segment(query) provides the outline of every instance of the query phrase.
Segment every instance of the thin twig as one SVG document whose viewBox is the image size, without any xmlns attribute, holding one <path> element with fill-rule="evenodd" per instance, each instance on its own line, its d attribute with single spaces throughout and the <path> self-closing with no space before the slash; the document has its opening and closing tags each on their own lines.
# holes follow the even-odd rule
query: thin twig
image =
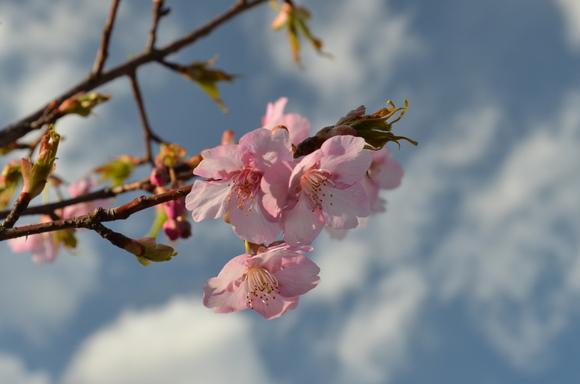
<svg viewBox="0 0 580 384">
<path fill-rule="evenodd" d="M 0 241 L 18 237 L 27 236 L 34 234 L 49 232 L 63 229 L 78 228 L 88 228 L 93 229 L 99 223 L 126 219 L 135 213 L 162 203 L 172 200 L 176 200 L 185 196 L 191 191 L 192 185 L 191 185 L 149 197 L 141 196 L 128 203 L 112 209 L 107 209 L 97 208 L 92 212 L 83 216 L 24 226 L 8 229 L 0 233 Z"/>
<path fill-rule="evenodd" d="M 168 8 L 163 8 L 164 0 L 153 0 L 153 7 L 152 14 L 153 16 L 152 21 L 152 25 L 149 32 L 147 45 L 146 46 L 146 52 L 149 52 L 155 49 L 155 45 L 157 32 L 158 23 L 161 18 L 169 13 L 170 9 Z"/>
<path fill-rule="evenodd" d="M 128 75 L 130 81 L 132 90 L 137 106 L 139 117 L 142 124 L 143 129 L 143 133 L 145 144 L 145 159 L 154 166 L 153 159 L 151 149 L 151 140 L 161 143 L 165 142 L 152 132 L 146 113 L 139 85 L 136 76 L 137 75 L 133 72 Z"/>
<path fill-rule="evenodd" d="M 103 35 L 97 56 L 95 60 L 93 68 L 91 72 L 91 77 L 99 77 L 101 74 L 106 60 L 108 56 L 108 48 L 111 34 L 118 7 L 120 0 L 113 0 L 108 18 L 105 27 L 103 31 Z"/>
<path fill-rule="evenodd" d="M 140 54 L 125 62 L 109 70 L 104 72 L 98 77 L 91 77 L 82 81 L 67 91 L 56 98 L 57 106 L 68 98 L 80 92 L 88 92 L 121 76 L 129 74 L 137 68 L 147 63 L 161 60 L 171 54 L 176 52 L 202 38 L 210 34 L 213 30 L 239 14 L 268 0 L 255 0 L 241 4 L 236 3 L 226 11 L 214 19 L 189 33 L 177 39 L 158 50 L 154 50 Z M 33 130 L 38 129 L 45 123 L 47 119 L 41 119 L 47 106 L 43 106 L 41 109 L 7 126 L 0 131 L 0 147 L 3 147 L 15 141 L 29 132 Z"/>
<path fill-rule="evenodd" d="M 53 203 L 27 207 L 19 216 L 43 214 L 48 214 L 62 208 L 80 203 L 110 198 L 115 197 L 124 193 L 132 191 L 140 190 L 152 193 L 156 188 L 151 182 L 149 177 L 137 181 L 116 187 L 109 187 L 98 190 L 73 198 L 60 201 Z M 194 177 L 191 168 L 184 163 L 176 168 L 176 178 L 181 181 L 187 181 Z M 6 218 L 12 210 L 0 211 L 0 219 Z"/>
</svg>

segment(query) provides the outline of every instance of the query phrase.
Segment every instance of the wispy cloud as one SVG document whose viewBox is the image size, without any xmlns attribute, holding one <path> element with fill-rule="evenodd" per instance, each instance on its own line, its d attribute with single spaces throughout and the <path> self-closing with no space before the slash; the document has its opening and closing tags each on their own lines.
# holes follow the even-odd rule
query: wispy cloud
<svg viewBox="0 0 580 384">
<path fill-rule="evenodd" d="M 251 321 L 242 314 L 234 314 L 226 316 L 217 315 L 198 304 L 200 299 L 197 297 L 193 299 L 185 298 L 175 298 L 164 305 L 137 311 L 127 310 L 111 323 L 85 340 L 63 377 L 63 384 L 87 383 L 110 383 L 141 384 L 166 382 L 187 384 L 191 382 L 224 384 L 235 382 L 272 383 L 266 373 L 251 337 Z"/>
<path fill-rule="evenodd" d="M 576 316 L 572 302 L 576 302 L 580 293 L 577 284 L 570 284 L 577 275 L 580 226 L 577 219 L 580 214 L 580 180 L 577 176 L 580 157 L 575 149 L 580 145 L 580 115 L 577 108 L 580 98 L 580 94 L 572 94 L 566 98 L 561 111 L 544 122 L 533 125 L 531 130 L 520 139 L 486 185 L 466 193 L 457 220 L 461 225 L 456 226 L 436 253 L 437 266 L 442 272 L 443 292 L 446 297 L 461 297 L 477 315 L 491 342 L 517 366 L 524 368 L 533 368 L 550 349 L 550 343 L 563 329 L 572 316 Z"/>
<path fill-rule="evenodd" d="M 72 257 L 63 250 L 54 264 L 40 266 L 32 263 L 30 253 L 10 254 L 6 244 L 2 244 L 4 257 L 0 259 L 0 305 L 2 312 L 0 319 L 0 332 L 16 332 L 24 335 L 31 341 L 37 343 L 45 343 L 50 337 L 51 332 L 59 330 L 76 314 L 76 310 L 87 295 L 96 289 L 100 266 L 100 260 L 94 252 L 91 239 L 83 238 L 81 247 L 83 251 L 82 257 Z"/>
<path fill-rule="evenodd" d="M 29 372 L 22 360 L 17 357 L 16 356 L 4 353 L 0 353 L 0 382 L 14 384 L 46 384 L 50 383 L 48 374 L 41 372 Z"/>
<path fill-rule="evenodd" d="M 580 50 L 580 4 L 575 0 L 555 0 L 556 5 L 558 6 L 562 14 L 565 24 L 565 31 L 568 42 L 572 49 L 576 51 Z"/>
<path fill-rule="evenodd" d="M 408 268 L 401 268 L 395 270 L 392 274 L 385 276 L 377 286 L 367 286 L 352 310 L 351 314 L 347 319 L 338 342 L 338 357 L 341 368 L 337 380 L 346 383 L 356 382 L 361 383 L 385 383 L 407 363 L 406 355 L 412 332 L 421 312 L 423 301 L 427 295 L 425 280 L 416 270 Z"/>
</svg>

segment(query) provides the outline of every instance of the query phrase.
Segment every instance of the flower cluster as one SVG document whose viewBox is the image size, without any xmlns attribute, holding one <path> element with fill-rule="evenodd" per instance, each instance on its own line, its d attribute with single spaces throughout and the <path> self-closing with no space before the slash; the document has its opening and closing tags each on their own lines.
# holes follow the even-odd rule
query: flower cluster
<svg viewBox="0 0 580 384">
<path fill-rule="evenodd" d="M 298 297 L 318 284 L 318 267 L 303 255 L 325 226 L 333 230 L 347 230 L 360 226 L 371 213 L 384 210 L 384 201 L 379 198 L 378 188 L 392 189 L 400 184 L 402 169 L 385 146 L 381 151 L 373 151 L 364 138 L 358 137 L 355 127 L 344 125 L 345 117 L 337 125 L 324 130 L 324 138 L 319 134 L 317 139 L 321 144 L 306 154 L 304 148 L 298 156 L 296 152 L 302 142 L 308 141 L 309 121 L 298 115 L 283 115 L 283 109 L 288 99 L 283 98 L 274 104 L 269 104 L 266 115 L 262 121 L 263 126 L 241 137 L 238 143 L 231 142 L 202 152 L 203 159 L 195 169 L 194 174 L 206 180 L 196 180 L 186 199 L 186 208 L 191 211 L 194 221 L 222 218 L 231 225 L 237 236 L 258 248 L 257 252 L 248 252 L 231 260 L 216 278 L 210 279 L 205 286 L 204 304 L 222 314 L 247 308 L 254 309 L 268 319 L 280 316 L 297 305 Z M 360 108 L 348 115 L 351 122 L 355 117 L 368 118 Z M 272 247 L 281 235 L 282 243 Z"/>
</svg>

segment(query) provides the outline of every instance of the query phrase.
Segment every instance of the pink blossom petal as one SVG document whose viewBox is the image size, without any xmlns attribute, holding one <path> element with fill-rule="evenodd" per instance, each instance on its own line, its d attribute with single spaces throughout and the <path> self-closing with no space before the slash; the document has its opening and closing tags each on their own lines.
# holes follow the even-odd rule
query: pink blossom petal
<svg viewBox="0 0 580 384">
<path fill-rule="evenodd" d="M 332 198 L 322 200 L 322 210 L 324 217 L 326 226 L 338 229 L 351 229 L 358 226 L 358 217 L 368 217 L 370 213 L 370 207 L 367 195 L 363 187 L 358 182 L 352 186 L 345 189 L 329 188 L 332 192 Z"/>
<path fill-rule="evenodd" d="M 280 97 L 275 103 L 267 103 L 267 109 L 266 114 L 262 120 L 262 126 L 266 128 L 271 128 L 276 125 L 282 124 L 281 120 L 282 118 L 283 112 L 288 101 L 288 98 L 284 97 Z"/>
<path fill-rule="evenodd" d="M 310 123 L 308 119 L 296 113 L 283 114 L 288 98 L 282 97 L 274 103 L 268 103 L 266 114 L 262 120 L 262 127 L 272 130 L 276 125 L 283 125 L 287 127 L 291 143 L 296 145 L 301 142 L 309 136 L 310 128 Z"/>
<path fill-rule="evenodd" d="M 379 195 L 379 187 L 368 175 L 364 175 L 360 182 L 366 192 L 370 203 L 371 213 L 372 214 L 386 211 L 386 200 L 382 199 Z"/>
<path fill-rule="evenodd" d="M 282 212 L 282 220 L 280 224 L 284 232 L 284 239 L 289 245 L 294 246 L 302 244 L 306 245 L 311 244 L 321 231 L 324 225 L 324 219 L 320 209 L 313 209 L 311 203 L 305 196 L 301 196 L 293 209 Z"/>
<path fill-rule="evenodd" d="M 400 186 L 404 172 L 402 166 L 393 158 L 388 155 L 388 156 L 379 163 L 378 163 L 376 167 L 371 166 L 370 177 L 381 189 L 394 189 Z"/>
<path fill-rule="evenodd" d="M 202 301 L 203 305 L 209 308 L 214 308 L 214 313 L 229 313 L 247 309 L 248 305 L 247 297 L 245 295 L 246 289 L 237 289 L 233 291 L 223 291 L 219 293 L 213 293 L 211 289 L 208 285 L 214 279 L 210 279 L 204 286 L 204 295 Z M 241 285 L 245 285 L 244 281 Z"/>
<path fill-rule="evenodd" d="M 312 289 L 320 282 L 320 278 L 318 276 L 320 269 L 316 264 L 302 254 L 293 260 L 293 264 L 287 267 L 274 274 L 280 285 L 279 289 L 281 294 L 286 297 L 298 296 L 304 294 Z"/>
<path fill-rule="evenodd" d="M 42 237 L 42 240 L 35 243 L 35 245 L 32 249 L 33 257 L 33 262 L 40 264 L 47 263 L 45 262 L 51 263 L 55 260 L 58 253 L 59 246 L 55 243 L 54 237 L 52 233 L 44 233 L 36 235 Z"/>
<path fill-rule="evenodd" d="M 52 262 L 55 260 L 58 253 L 59 246 L 55 241 L 52 233 L 46 233 L 34 234 L 26 237 L 22 237 L 8 240 L 8 244 L 12 251 L 16 253 L 28 251 L 32 252 L 32 259 L 35 263 L 40 264 L 47 262 Z"/>
<path fill-rule="evenodd" d="M 247 260 L 251 256 L 247 254 L 243 254 L 233 258 L 223 267 L 218 276 L 210 279 L 205 283 L 204 290 L 210 294 L 220 294 L 226 291 L 232 292 L 238 288 L 242 277 L 247 267 Z"/>
<path fill-rule="evenodd" d="M 8 246 L 11 248 L 12 252 L 18 253 L 28 251 L 32 249 L 33 243 L 37 240 L 32 236 L 36 235 L 32 235 L 28 236 L 9 239 L 7 242 Z"/>
<path fill-rule="evenodd" d="M 363 138 L 351 136 L 335 136 L 325 141 L 320 149 L 324 155 L 321 159 L 319 168 L 332 172 L 333 176 L 333 181 L 343 184 L 348 185 L 358 182 L 367 171 L 372 161 L 372 156 L 368 150 L 363 150 L 365 143 Z"/>
<path fill-rule="evenodd" d="M 280 296 L 276 296 L 275 298 L 264 302 L 260 300 L 255 300 L 252 302 L 253 308 L 255 311 L 262 315 L 265 319 L 270 320 L 281 316 L 291 309 L 295 309 L 297 307 L 299 299 L 298 297 L 292 297 L 288 298 Z"/>
<path fill-rule="evenodd" d="M 97 184 L 96 180 L 88 177 L 84 177 L 79 179 L 72 183 L 68 187 L 68 191 L 71 197 L 74 198 L 89 193 L 92 188 Z"/>
<path fill-rule="evenodd" d="M 290 139 L 291 143 L 296 145 L 304 140 L 309 137 L 311 124 L 308 119 L 298 114 L 292 113 L 291 114 L 287 114 L 283 120 L 282 125 L 285 125 L 288 129 L 290 135 Z"/>
<path fill-rule="evenodd" d="M 191 211 L 194 221 L 198 222 L 205 219 L 213 219 L 223 217 L 226 212 L 224 208 L 224 203 L 230 190 L 227 181 L 208 181 L 196 180 L 191 191 L 186 197 L 186 208 Z"/>
<path fill-rule="evenodd" d="M 253 205 L 242 206 L 240 210 L 236 207 L 231 207 L 230 212 L 230 219 L 234 232 L 241 238 L 256 244 L 265 243 L 272 243 L 280 232 L 280 228 L 278 223 L 268 221 L 265 216 L 260 206 L 257 202 L 253 201 Z"/>
<path fill-rule="evenodd" d="M 267 212 L 273 217 L 279 217 L 281 210 L 284 206 L 287 200 L 289 192 L 288 186 L 292 168 L 296 163 L 285 162 L 281 162 L 274 165 L 264 173 L 261 182 L 261 187 L 264 192 L 262 203 L 266 212 Z"/>
<path fill-rule="evenodd" d="M 246 147 L 249 152 L 253 154 L 253 159 L 254 163 L 250 165 L 264 173 L 271 165 L 280 161 L 287 161 L 293 159 L 288 131 L 280 129 L 273 132 L 267 129 L 256 129 L 240 138 L 240 146 Z"/>
<path fill-rule="evenodd" d="M 228 177 L 229 173 L 233 172 L 242 168 L 244 164 L 242 160 L 245 150 L 246 149 L 238 145 L 223 145 L 215 148 L 204 150 L 202 153 L 203 159 L 194 170 L 194 174 L 206 178 L 223 179 Z"/>
<path fill-rule="evenodd" d="M 82 216 L 93 211 L 98 207 L 107 208 L 109 207 L 111 203 L 110 199 L 99 199 L 97 200 L 89 201 L 68 206 L 63 209 L 62 217 L 66 219 L 79 216 Z M 77 180 L 69 185 L 68 190 L 72 199 L 90 193 L 91 189 L 98 183 L 94 178 L 86 177 Z"/>
</svg>

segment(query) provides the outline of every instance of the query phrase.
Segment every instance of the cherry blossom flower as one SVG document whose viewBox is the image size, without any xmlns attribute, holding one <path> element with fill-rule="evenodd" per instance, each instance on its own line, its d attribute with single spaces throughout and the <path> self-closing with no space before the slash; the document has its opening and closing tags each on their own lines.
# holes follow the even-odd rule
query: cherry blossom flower
<svg viewBox="0 0 580 384">
<path fill-rule="evenodd" d="M 320 281 L 318 274 L 320 270 L 316 264 L 302 254 L 313 249 L 309 247 L 296 248 L 283 244 L 269 248 L 263 252 L 256 255 L 246 254 L 239 255 L 228 262 L 216 277 L 209 279 L 204 286 L 203 304 L 209 308 L 214 308 L 215 313 L 228 313 L 248 309 L 253 309 L 267 319 L 271 319 L 282 316 L 286 311 L 297 307 L 300 295 L 304 294 L 314 288 Z"/>
<path fill-rule="evenodd" d="M 277 162 L 293 160 L 288 132 L 283 129 L 271 130 L 259 128 L 243 136 L 237 145 L 224 145 L 203 151 L 203 159 L 193 172 L 197 175 L 208 178 L 208 180 L 196 180 L 191 191 L 186 198 L 186 208 L 191 211 L 193 219 L 198 222 L 204 219 L 214 219 L 227 215 L 235 233 L 243 239 L 253 243 L 270 243 L 274 241 L 280 230 L 275 218 L 264 209 L 262 200 L 264 195 L 261 185 L 262 176 Z"/>
<path fill-rule="evenodd" d="M 289 131 L 291 143 L 296 145 L 304 140 L 309 136 L 310 128 L 310 123 L 308 119 L 296 113 L 283 114 L 286 105 L 288 101 L 287 97 L 282 97 L 274 103 L 268 103 L 266 114 L 262 119 L 262 127 L 270 130 L 279 125 L 284 125 Z"/>
<path fill-rule="evenodd" d="M 311 244 L 324 226 L 339 229 L 349 229 L 358 226 L 358 218 L 368 216 L 370 212 L 369 200 L 363 187 L 359 182 L 371 164 L 372 157 L 368 150 L 364 149 L 365 143 L 364 139 L 351 136 L 336 136 L 325 141 L 321 148 L 302 159 L 291 172 L 287 188 L 279 188 L 283 172 L 269 172 L 263 179 L 263 187 L 272 197 L 267 200 L 266 208 L 272 215 L 280 214 L 280 225 L 284 232 L 284 239 L 289 245 Z"/>
<path fill-rule="evenodd" d="M 70 218 L 84 215 L 91 212 L 98 207 L 108 208 L 111 202 L 107 199 L 99 199 L 80 203 L 65 207 L 63 211 L 63 218 Z M 89 193 L 91 190 L 97 183 L 95 179 L 86 177 L 79 179 L 69 185 L 68 191 L 72 199 Z"/>
<path fill-rule="evenodd" d="M 8 240 L 8 245 L 13 252 L 17 253 L 29 251 L 32 253 L 33 261 L 38 264 L 42 264 L 46 262 L 52 262 L 55 260 L 59 250 L 60 244 L 55 241 L 54 233 L 50 232 L 46 232 L 44 233 L 34 234 L 24 237 L 20 237 Z M 51 221 L 49 217 L 41 217 L 41 222 Z"/>
</svg>

